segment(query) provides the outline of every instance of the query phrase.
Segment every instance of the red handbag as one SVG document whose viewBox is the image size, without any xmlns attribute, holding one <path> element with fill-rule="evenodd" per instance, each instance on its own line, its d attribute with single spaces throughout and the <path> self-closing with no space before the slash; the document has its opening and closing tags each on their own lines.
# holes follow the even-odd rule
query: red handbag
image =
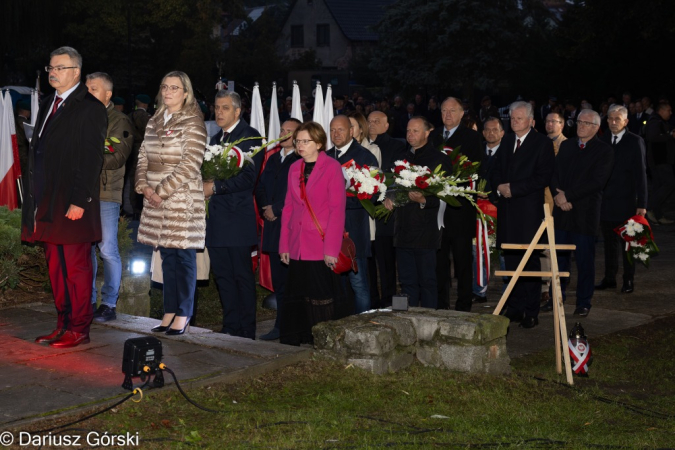
<svg viewBox="0 0 675 450">
<path fill-rule="evenodd" d="M 353 270 L 354 272 L 358 272 L 358 267 L 356 261 L 356 249 L 353 240 L 349 237 L 349 233 L 345 231 L 344 233 L 340 251 L 335 265 L 332 269 L 335 273 L 340 274 Z M 323 241 L 325 238 L 325 234 L 312 208 L 306 193 L 305 186 L 306 184 L 304 174 L 305 164 L 303 160 L 300 170 L 300 181 L 301 197 L 306 203 L 313 221 L 321 236 Z"/>
</svg>

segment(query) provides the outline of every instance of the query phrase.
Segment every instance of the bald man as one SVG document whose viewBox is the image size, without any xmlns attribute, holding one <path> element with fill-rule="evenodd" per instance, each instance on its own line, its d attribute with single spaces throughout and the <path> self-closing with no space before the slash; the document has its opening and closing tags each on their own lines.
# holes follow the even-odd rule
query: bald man
<svg viewBox="0 0 675 450">
<path fill-rule="evenodd" d="M 396 254 L 394 246 L 394 218 L 392 217 L 386 222 L 382 219 L 376 221 L 376 236 L 372 248 L 374 264 L 369 266 L 370 276 L 370 282 L 373 286 L 377 286 L 378 280 L 377 272 L 379 271 L 379 298 L 375 298 L 371 295 L 372 308 L 391 306 L 392 298 L 396 291 L 396 268 L 395 264 Z M 395 161 L 404 159 L 406 155 L 406 145 L 403 141 L 391 137 L 388 131 L 390 127 L 387 115 L 380 111 L 372 111 L 368 117 L 369 131 L 369 140 L 380 147 L 382 158 L 381 169 L 386 173 L 393 169 Z"/>
<path fill-rule="evenodd" d="M 472 240 L 475 235 L 475 224 L 476 212 L 467 200 L 460 198 L 460 207 L 447 206 L 444 216 L 444 227 L 441 248 L 437 256 L 438 304 L 438 309 L 448 309 L 450 305 L 450 290 L 452 277 L 450 261 L 450 251 L 455 264 L 454 275 L 457 279 L 457 299 L 454 310 L 463 311 L 470 311 L 472 304 L 472 284 L 473 280 L 472 263 Z M 457 98 L 449 97 L 441 104 L 441 113 L 444 127 L 432 131 L 430 137 L 433 147 L 440 150 L 442 146 L 451 149 L 461 147 L 459 151 L 471 161 L 481 161 L 482 157 L 480 136 L 477 131 L 468 128 L 461 124 L 461 120 L 464 114 L 463 104 Z"/>
</svg>

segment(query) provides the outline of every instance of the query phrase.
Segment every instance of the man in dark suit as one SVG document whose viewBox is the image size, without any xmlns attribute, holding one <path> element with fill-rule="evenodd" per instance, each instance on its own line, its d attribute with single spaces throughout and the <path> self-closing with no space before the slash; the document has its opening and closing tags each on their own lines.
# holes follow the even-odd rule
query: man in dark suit
<svg viewBox="0 0 675 450">
<path fill-rule="evenodd" d="M 570 138 L 562 143 L 555 161 L 555 170 L 550 186 L 555 205 L 554 211 L 556 244 L 576 244 L 575 255 L 578 275 L 575 316 L 585 317 L 589 314 L 594 288 L 595 264 L 595 234 L 600 222 L 600 212 L 603 190 L 611 174 L 614 158 L 614 151 L 610 145 L 595 137 L 600 125 L 600 115 L 591 109 L 585 109 L 580 112 L 576 123 L 577 139 Z M 570 251 L 557 251 L 559 271 L 570 271 Z M 561 278 L 562 297 L 566 299 L 566 288 L 569 278 Z"/>
<path fill-rule="evenodd" d="M 673 220 L 664 216 L 664 209 L 669 199 L 675 191 L 675 178 L 673 172 L 673 164 L 675 164 L 675 130 L 671 129 L 670 120 L 672 116 L 672 109 L 669 103 L 659 103 L 654 113 L 650 117 L 645 126 L 645 139 L 647 143 L 647 164 L 650 170 L 651 184 L 647 217 L 651 223 L 665 225 L 673 224 Z"/>
<path fill-rule="evenodd" d="M 399 277 L 403 293 L 408 295 L 411 306 L 418 306 L 437 309 L 437 282 L 435 270 L 437 252 L 440 247 L 442 233 L 437 224 L 438 210 L 441 201 L 435 196 L 425 196 L 419 192 L 411 192 L 407 194 L 411 202 L 398 208 L 395 220 L 395 231 L 394 244 L 397 249 L 397 261 Z M 451 171 L 450 159 L 442 152 L 438 152 L 429 142 L 431 126 L 425 117 L 417 116 L 410 121 L 407 128 L 407 140 L 411 147 L 404 158 L 412 164 L 434 168 L 441 164 L 442 170 Z M 387 198 L 384 203 L 385 207 L 391 211 L 394 207 L 392 200 Z"/>
<path fill-rule="evenodd" d="M 369 265 L 370 283 L 377 286 L 378 275 L 377 273 L 379 268 L 380 289 L 378 303 L 372 305 L 373 308 L 391 306 L 392 298 L 396 293 L 396 254 L 394 246 L 394 230 L 395 216 L 391 216 L 386 222 L 382 219 L 376 221 L 376 235 L 373 247 L 373 257 L 377 266 Z M 381 152 L 381 168 L 384 173 L 390 173 L 394 167 L 397 160 L 405 159 L 406 148 L 405 143 L 398 139 L 392 138 L 388 132 L 391 126 L 385 113 L 380 111 L 374 111 L 368 116 L 369 130 L 369 139 L 379 147 Z M 391 214 L 395 215 L 396 211 Z"/>
<path fill-rule="evenodd" d="M 642 136 L 644 133 L 644 129 L 647 122 L 649 118 L 649 114 L 644 113 L 642 104 L 639 100 L 634 103 L 635 107 L 635 114 L 629 114 L 628 130 L 633 133 Z"/>
<path fill-rule="evenodd" d="M 283 306 L 283 298 L 288 266 L 282 263 L 279 254 L 279 243 L 281 228 L 281 217 L 288 185 L 288 174 L 291 164 L 296 161 L 299 157 L 295 152 L 292 134 L 301 122 L 296 119 L 291 118 L 281 124 L 280 131 L 280 136 L 291 135 L 289 138 L 279 143 L 280 150 L 268 159 L 255 191 L 256 202 L 261 216 L 266 221 L 263 229 L 261 251 L 268 253 L 269 257 L 273 288 L 276 296 L 277 312 L 274 328 L 268 333 L 260 337 L 261 340 L 274 340 L 279 338 L 279 331 L 280 311 Z"/>
<path fill-rule="evenodd" d="M 510 104 L 511 127 L 513 131 L 502 140 L 491 178 L 492 186 L 499 194 L 497 228 L 497 245 L 504 243 L 530 243 L 539 228 L 544 217 L 544 189 L 549 184 L 554 167 L 555 156 L 552 142 L 547 136 L 532 130 L 533 118 L 533 109 L 530 103 L 518 101 Z M 513 322 L 521 321 L 520 326 L 524 328 L 531 328 L 537 325 L 540 301 L 540 278 L 532 277 L 523 277 L 518 280 L 502 313 Z M 523 258 L 523 251 L 504 251 L 505 266 L 507 270 L 515 270 Z M 525 271 L 540 271 L 539 255 L 535 253 L 529 259 L 525 267 Z"/>
<path fill-rule="evenodd" d="M 496 159 L 496 154 L 500 146 L 502 138 L 504 137 L 504 131 L 500 117 L 488 117 L 483 125 L 483 134 L 485 141 L 481 163 L 478 173 L 479 178 L 486 180 L 485 192 L 489 192 L 488 199 L 496 206 L 498 202 L 498 195 L 491 186 L 490 180 Z M 473 299 L 473 303 L 483 303 L 487 302 L 487 283 L 483 286 L 479 285 L 477 277 L 476 262 L 476 253 L 475 246 L 472 246 L 473 264 L 472 262 L 473 281 L 472 285 Z"/>
<path fill-rule="evenodd" d="M 370 309 L 370 290 L 368 281 L 367 258 L 372 256 L 371 249 L 369 215 L 356 197 L 348 197 L 346 205 L 345 227 L 356 248 L 356 259 L 358 270 L 357 274 L 352 271 L 348 273 L 350 283 L 354 291 L 355 297 L 355 310 L 357 314 Z M 327 155 L 337 160 L 343 165 L 352 161 L 360 166 L 378 167 L 377 159 L 371 152 L 360 145 L 353 137 L 353 129 L 349 118 L 343 115 L 338 115 L 330 122 L 330 136 L 334 147 L 327 151 Z"/>
<path fill-rule="evenodd" d="M 56 93 L 47 97 L 41 105 L 29 151 L 28 171 L 24 176 L 24 203 L 22 209 L 22 240 L 29 242 L 43 242 L 55 304 L 58 314 L 57 327 L 51 334 L 38 337 L 36 343 L 48 343 L 52 347 L 67 348 L 90 342 L 89 330 L 93 315 L 91 304 L 92 278 L 91 244 L 101 239 L 101 220 L 99 208 L 99 177 L 103 162 L 104 141 L 106 136 L 107 118 L 105 106 L 89 93 L 86 86 L 81 81 L 82 56 L 72 47 L 62 47 L 52 52 L 50 62 L 46 68 L 51 86 L 56 89 Z"/>
<path fill-rule="evenodd" d="M 237 175 L 229 179 L 204 182 L 204 192 L 209 201 L 206 223 L 206 243 L 223 310 L 223 320 L 222 333 L 248 338 L 255 339 L 256 323 L 256 299 L 255 278 L 252 269 L 251 250 L 257 243 L 256 217 L 253 199 L 253 190 L 264 149 L 254 159 L 254 164 L 246 164 Z M 242 138 L 260 136 L 259 132 L 251 127 L 241 118 L 241 99 L 236 92 L 221 90 L 216 94 L 215 103 L 216 122 L 222 128 L 211 140 L 210 145 L 227 145 Z M 238 146 L 243 151 L 250 151 L 252 147 L 261 145 L 261 140 L 242 141 Z"/>
<path fill-rule="evenodd" d="M 623 280 L 622 293 L 632 293 L 634 289 L 634 280 L 635 266 L 628 260 L 624 241 L 613 231 L 634 215 L 646 215 L 647 201 L 646 148 L 642 138 L 628 130 L 627 110 L 624 106 L 612 105 L 607 113 L 610 132 L 603 135 L 600 140 L 612 146 L 614 150 L 614 163 L 610 177 L 603 191 L 600 220 L 600 224 L 604 241 L 605 275 L 602 281 L 594 287 L 596 291 L 616 287 L 616 277 L 618 270 L 618 247 L 623 255 Z"/>
<path fill-rule="evenodd" d="M 459 311 L 470 311 L 472 304 L 472 240 L 475 236 L 475 227 L 476 213 L 474 208 L 467 200 L 460 198 L 460 207 L 446 206 L 443 218 L 444 227 L 441 247 L 437 256 L 438 304 L 438 309 L 448 309 L 450 304 L 450 290 L 452 277 L 450 259 L 451 252 L 455 267 L 454 274 L 457 279 L 458 293 L 455 309 Z M 429 138 L 432 146 L 436 149 L 443 147 L 453 149 L 460 147 L 460 152 L 471 161 L 482 161 L 480 134 L 460 124 L 464 110 L 461 102 L 455 98 L 449 97 L 440 105 L 444 127 L 431 132 Z M 441 205 L 441 211 L 445 204 Z"/>
</svg>

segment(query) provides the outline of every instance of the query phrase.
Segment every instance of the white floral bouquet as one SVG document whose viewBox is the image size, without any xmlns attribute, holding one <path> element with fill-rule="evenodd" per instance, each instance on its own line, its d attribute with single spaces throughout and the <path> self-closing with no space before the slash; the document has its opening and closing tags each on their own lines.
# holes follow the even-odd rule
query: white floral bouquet
<svg viewBox="0 0 675 450">
<path fill-rule="evenodd" d="M 632 264 L 635 259 L 641 262 L 647 267 L 649 267 L 650 258 L 658 253 L 659 250 L 654 241 L 652 231 L 648 221 L 642 215 L 635 215 L 626 221 L 622 226 L 618 227 L 614 230 L 626 243 L 626 250 L 628 259 Z"/>
<path fill-rule="evenodd" d="M 343 166 L 343 171 L 346 182 L 347 197 L 356 197 L 371 216 L 375 216 L 375 207 L 371 200 L 376 194 L 379 194 L 377 200 L 381 202 L 385 199 L 387 188 L 385 182 L 385 176 L 383 172 L 377 168 L 372 168 L 366 165 L 361 166 L 351 161 L 347 165 Z"/>
</svg>

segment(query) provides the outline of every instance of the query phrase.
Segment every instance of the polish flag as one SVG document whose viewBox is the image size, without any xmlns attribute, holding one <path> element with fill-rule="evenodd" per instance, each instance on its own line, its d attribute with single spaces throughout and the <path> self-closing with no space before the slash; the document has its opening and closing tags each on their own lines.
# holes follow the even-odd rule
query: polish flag
<svg viewBox="0 0 675 450">
<path fill-rule="evenodd" d="M 18 207 L 17 190 L 17 181 L 21 176 L 21 171 L 19 163 L 18 148 L 16 137 L 16 133 L 12 103 L 8 90 L 4 95 L 0 95 L 0 206 L 7 206 L 10 211 Z"/>
</svg>

